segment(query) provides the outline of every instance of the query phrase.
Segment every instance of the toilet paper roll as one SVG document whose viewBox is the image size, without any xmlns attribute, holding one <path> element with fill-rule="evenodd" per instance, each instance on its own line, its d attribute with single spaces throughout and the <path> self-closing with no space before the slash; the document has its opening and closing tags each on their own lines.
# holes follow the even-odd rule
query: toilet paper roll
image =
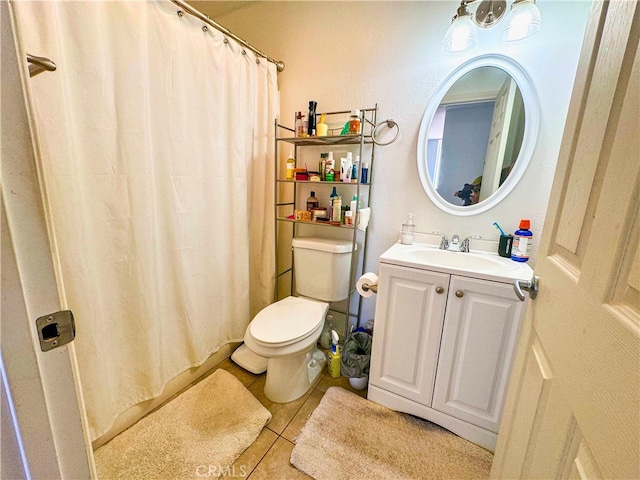
<svg viewBox="0 0 640 480">
<path fill-rule="evenodd" d="M 371 290 L 367 288 L 366 292 L 363 288 L 364 284 L 370 287 L 378 284 L 378 277 L 375 273 L 367 272 L 360 277 L 357 282 L 356 287 L 357 290 L 360 295 L 365 298 L 371 297 L 375 293 Z"/>
</svg>

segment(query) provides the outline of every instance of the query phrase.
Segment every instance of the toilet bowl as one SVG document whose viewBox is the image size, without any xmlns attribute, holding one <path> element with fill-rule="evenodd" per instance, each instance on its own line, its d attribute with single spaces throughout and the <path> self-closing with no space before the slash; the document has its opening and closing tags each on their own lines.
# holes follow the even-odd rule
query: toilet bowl
<svg viewBox="0 0 640 480">
<path fill-rule="evenodd" d="M 326 361 L 324 354 L 318 350 L 316 344 L 322 331 L 325 316 L 329 306 L 328 303 L 303 297 L 295 297 L 291 296 L 272 304 L 260 311 L 247 328 L 244 338 L 246 346 L 254 353 L 268 360 L 266 380 L 264 392 L 268 399 L 277 403 L 285 403 L 295 400 L 306 393 L 320 373 Z"/>
<path fill-rule="evenodd" d="M 265 395 L 273 402 L 282 403 L 293 401 L 306 393 L 322 370 L 326 362 L 326 356 L 315 347 L 324 326 L 324 321 L 330 302 L 341 301 L 348 298 L 352 252 L 355 246 L 352 242 L 338 240 L 306 237 L 297 237 L 292 239 L 294 254 L 294 276 L 296 290 L 301 297 L 290 296 L 268 306 L 259 312 L 248 326 L 244 338 L 245 343 L 234 352 L 231 359 L 242 367 L 254 373 L 261 373 L 266 369 Z"/>
</svg>

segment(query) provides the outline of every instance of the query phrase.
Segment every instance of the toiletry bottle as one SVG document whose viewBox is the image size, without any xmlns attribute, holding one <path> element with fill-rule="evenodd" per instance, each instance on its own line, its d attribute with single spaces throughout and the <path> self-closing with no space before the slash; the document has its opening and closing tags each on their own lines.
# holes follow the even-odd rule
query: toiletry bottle
<svg viewBox="0 0 640 480">
<path fill-rule="evenodd" d="M 336 331 L 332 329 L 331 334 L 332 340 L 331 351 L 328 358 L 328 369 L 329 373 L 332 378 L 339 378 L 341 374 L 341 355 L 340 348 L 338 344 L 339 337 Z"/>
<path fill-rule="evenodd" d="M 311 196 L 307 198 L 307 210 L 311 212 L 314 208 L 318 208 L 319 206 L 319 202 L 318 198 L 315 197 L 315 193 L 316 192 L 312 191 L 310 192 Z"/>
<path fill-rule="evenodd" d="M 341 178 L 343 182 L 348 183 L 350 183 L 351 177 L 351 173 L 353 165 L 352 155 L 351 151 L 347 153 L 347 157 L 345 160 L 341 174 Z"/>
<path fill-rule="evenodd" d="M 340 195 L 333 198 L 333 202 L 332 221 L 340 223 L 341 222 L 342 208 L 342 203 Z"/>
<path fill-rule="evenodd" d="M 357 108 L 351 112 L 351 115 L 349 121 L 349 135 L 355 135 L 360 133 L 361 122 L 360 119 L 360 112 Z"/>
<path fill-rule="evenodd" d="M 286 180 L 294 180 L 295 178 L 295 174 L 296 162 L 293 153 L 293 151 L 291 151 L 286 163 Z"/>
<path fill-rule="evenodd" d="M 326 164 L 328 156 L 328 154 L 326 153 L 321 153 L 320 155 L 319 170 L 319 174 L 322 182 L 326 180 Z"/>
<path fill-rule="evenodd" d="M 355 213 L 350 210 L 347 210 L 345 213 L 345 219 L 344 224 L 347 226 L 352 226 L 353 224 L 353 220 L 354 214 Z"/>
<path fill-rule="evenodd" d="M 350 211 L 352 211 L 352 214 L 354 222 L 355 224 L 356 214 L 356 213 L 358 209 L 358 202 L 357 195 L 354 195 L 350 203 Z"/>
<path fill-rule="evenodd" d="M 406 222 L 402 224 L 401 237 L 401 243 L 407 245 L 413 244 L 415 226 L 413 220 L 415 216 L 413 213 L 408 213 Z"/>
<path fill-rule="evenodd" d="M 334 169 L 335 167 L 334 162 L 333 153 L 331 150 L 328 154 L 328 157 L 326 163 L 325 180 L 330 182 L 334 181 Z"/>
<path fill-rule="evenodd" d="M 368 183 L 369 163 L 365 160 L 364 159 L 361 165 L 361 183 L 365 184 Z"/>
<path fill-rule="evenodd" d="M 305 133 L 304 125 L 302 117 L 302 112 L 298 111 L 296 115 L 295 124 L 295 136 L 298 137 L 303 137 L 306 132 Z"/>
<path fill-rule="evenodd" d="M 316 129 L 317 131 L 317 136 L 327 136 L 328 132 L 328 126 L 325 122 L 325 115 L 326 114 L 322 113 Z"/>
<path fill-rule="evenodd" d="M 316 110 L 317 102 L 313 101 L 309 101 L 309 110 L 308 115 L 307 132 L 308 136 L 316 136 Z"/>
<path fill-rule="evenodd" d="M 530 226 L 530 220 L 526 219 L 522 219 L 519 225 L 519 229 L 514 232 L 514 236 L 511 253 L 511 259 L 518 262 L 525 262 L 529 259 L 533 233 L 529 230 Z"/>
<path fill-rule="evenodd" d="M 338 196 L 338 195 L 335 185 L 330 196 L 330 199 L 328 213 L 328 217 L 331 221 L 333 217 L 333 202 L 334 198 Z"/>
<path fill-rule="evenodd" d="M 355 162 L 353 163 L 351 175 L 351 183 L 357 183 L 358 175 L 358 168 L 360 160 L 360 156 L 358 155 L 357 154 Z"/>
</svg>

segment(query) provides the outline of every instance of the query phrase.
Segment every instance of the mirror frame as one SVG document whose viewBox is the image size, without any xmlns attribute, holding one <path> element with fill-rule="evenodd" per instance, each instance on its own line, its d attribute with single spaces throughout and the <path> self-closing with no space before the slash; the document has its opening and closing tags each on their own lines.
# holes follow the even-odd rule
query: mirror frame
<svg viewBox="0 0 640 480">
<path fill-rule="evenodd" d="M 433 203 L 442 210 L 455 216 L 469 216 L 479 214 L 488 210 L 503 201 L 519 182 L 531 161 L 537 141 L 540 125 L 540 109 L 538 97 L 533 83 L 527 72 L 516 62 L 510 58 L 502 55 L 491 54 L 476 57 L 467 61 L 455 69 L 445 79 L 432 96 L 424 115 L 420 126 L 417 150 L 417 162 L 420 179 L 424 190 Z M 432 120 L 442 100 L 454 83 L 466 74 L 479 67 L 494 67 L 502 69 L 515 80 L 522 94 L 525 112 L 525 128 L 521 147 L 513 169 L 502 185 L 488 198 L 474 205 L 464 206 L 453 205 L 442 198 L 435 188 L 429 176 L 427 165 L 427 146 L 428 134 Z"/>
</svg>

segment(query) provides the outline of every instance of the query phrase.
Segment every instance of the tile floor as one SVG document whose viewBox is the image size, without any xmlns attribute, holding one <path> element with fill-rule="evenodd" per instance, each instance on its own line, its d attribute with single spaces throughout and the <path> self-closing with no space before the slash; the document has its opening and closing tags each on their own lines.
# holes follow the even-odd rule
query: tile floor
<svg viewBox="0 0 640 480">
<path fill-rule="evenodd" d="M 347 377 L 333 379 L 326 372 L 326 366 L 324 375 L 320 375 L 314 386 L 304 396 L 297 400 L 286 404 L 280 404 L 272 402 L 265 397 L 264 392 L 265 374 L 255 375 L 242 369 L 230 360 L 226 359 L 205 375 L 199 381 L 220 367 L 237 377 L 248 389 L 272 414 L 272 419 L 263 430 L 257 439 L 236 461 L 231 470 L 251 480 L 272 479 L 282 480 L 311 478 L 298 470 L 288 462 L 294 445 L 294 441 L 310 415 L 319 403 L 327 389 L 332 386 L 339 386 L 356 393 L 366 398 L 366 390 L 356 391 L 350 385 Z"/>
</svg>

